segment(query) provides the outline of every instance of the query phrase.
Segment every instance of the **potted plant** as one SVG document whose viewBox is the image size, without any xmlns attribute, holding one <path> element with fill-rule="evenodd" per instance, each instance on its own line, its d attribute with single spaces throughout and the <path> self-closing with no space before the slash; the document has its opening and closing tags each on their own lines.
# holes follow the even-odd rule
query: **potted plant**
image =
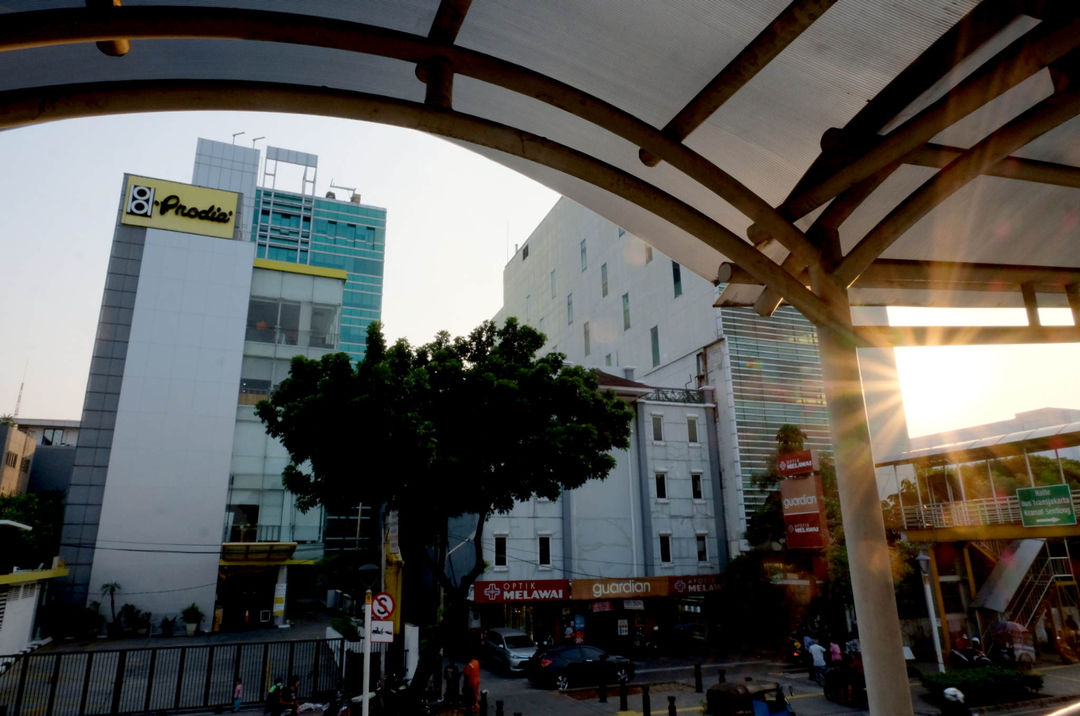
<svg viewBox="0 0 1080 716">
<path fill-rule="evenodd" d="M 190 636 L 194 634 L 204 618 L 204 614 L 195 602 L 182 610 L 181 616 L 186 625 L 187 634 Z"/>
</svg>

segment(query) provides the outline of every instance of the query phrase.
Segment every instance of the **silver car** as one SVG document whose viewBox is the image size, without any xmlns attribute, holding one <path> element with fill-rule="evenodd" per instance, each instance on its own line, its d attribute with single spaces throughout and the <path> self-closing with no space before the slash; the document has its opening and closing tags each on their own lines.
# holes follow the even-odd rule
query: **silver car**
<svg viewBox="0 0 1080 716">
<path fill-rule="evenodd" d="M 520 630 L 509 628 L 492 628 L 485 633 L 484 647 L 487 658 L 491 668 L 510 673 L 519 673 L 524 671 L 528 661 L 535 652 L 537 647 L 530 637 Z"/>
</svg>

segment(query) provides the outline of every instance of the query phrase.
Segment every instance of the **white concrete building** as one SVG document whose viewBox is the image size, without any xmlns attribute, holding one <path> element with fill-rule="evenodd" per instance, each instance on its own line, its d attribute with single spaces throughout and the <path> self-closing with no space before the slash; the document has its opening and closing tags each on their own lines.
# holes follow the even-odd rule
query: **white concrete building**
<svg viewBox="0 0 1080 716">
<path fill-rule="evenodd" d="M 770 319 L 759 318 L 751 309 L 713 307 L 720 293 L 713 283 L 689 271 L 618 226 L 564 197 L 558 202 L 504 268 L 504 304 L 496 319 L 513 316 L 547 334 L 545 349 L 562 351 L 571 362 L 604 370 L 652 385 L 677 388 L 713 386 L 716 406 L 716 428 L 728 553 L 744 550 L 745 519 L 766 497 L 750 483 L 753 476 L 765 470 L 769 458 L 775 451 L 775 434 L 782 424 L 796 424 L 808 435 L 808 447 L 829 450 L 830 442 L 815 330 L 800 314 L 785 305 Z"/>
<path fill-rule="evenodd" d="M 99 597 L 103 584 L 119 583 L 117 598 L 159 617 L 175 615 L 194 602 L 207 617 L 202 627 L 211 627 L 221 569 L 250 555 L 222 549 L 239 526 L 235 511 L 226 511 L 230 488 L 248 491 L 256 511 L 252 525 L 276 527 L 272 540 L 279 548 L 258 611 L 276 611 L 274 584 L 300 542 L 319 542 L 320 513 L 299 517 L 280 484 L 285 451 L 267 438 L 253 415 L 253 395 L 265 396 L 273 380 L 281 381 L 292 355 L 319 357 L 333 348 L 336 331 L 311 331 L 314 312 L 330 311 L 330 326 L 336 326 L 346 272 L 255 258 L 255 245 L 236 232 L 237 194 L 126 174 L 113 244 L 65 514 L 61 553 L 72 573 L 61 585 L 63 600 L 80 605 Z M 249 462 L 257 462 L 258 484 L 235 485 L 233 476 Z M 270 307 L 291 313 L 289 320 L 264 315 Z"/>
</svg>

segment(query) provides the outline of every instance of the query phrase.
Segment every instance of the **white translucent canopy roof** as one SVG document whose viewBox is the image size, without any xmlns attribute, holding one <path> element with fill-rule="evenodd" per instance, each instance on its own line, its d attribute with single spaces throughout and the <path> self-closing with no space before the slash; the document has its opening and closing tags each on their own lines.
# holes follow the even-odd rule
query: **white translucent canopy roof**
<svg viewBox="0 0 1080 716">
<path fill-rule="evenodd" d="M 617 2 L 544 2 L 443 0 L 269 0 L 112 3 L 4 0 L 0 16 L 0 127 L 91 114 L 168 109 L 246 109 L 322 113 L 414 127 L 453 138 L 552 187 L 637 234 L 703 277 L 731 282 L 720 300 L 769 313 L 782 296 L 821 325 L 845 311 L 825 306 L 804 267 L 817 266 L 856 303 L 875 305 L 1063 306 L 1080 279 L 1080 168 L 1080 104 L 1070 86 L 1080 34 L 1075 3 L 1014 0 L 922 0 L 916 4 L 873 0 L 621 0 Z"/>
</svg>

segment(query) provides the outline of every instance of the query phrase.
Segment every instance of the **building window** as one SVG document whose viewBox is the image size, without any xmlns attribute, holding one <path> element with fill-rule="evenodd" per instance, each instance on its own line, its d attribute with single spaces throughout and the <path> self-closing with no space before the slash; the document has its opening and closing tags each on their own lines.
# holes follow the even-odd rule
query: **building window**
<svg viewBox="0 0 1080 716">
<path fill-rule="evenodd" d="M 699 441 L 697 426 L 697 416 L 688 416 L 687 419 L 688 441 L 691 443 L 698 443 Z"/>
<path fill-rule="evenodd" d="M 606 297 L 608 294 L 608 277 L 607 264 L 603 263 L 600 270 L 601 272 L 601 281 L 602 297 Z"/>
<path fill-rule="evenodd" d="M 632 367 L 625 367 L 624 370 L 624 378 L 628 380 L 634 380 L 635 369 Z"/>
<path fill-rule="evenodd" d="M 612 354 L 609 353 L 605 355 L 605 366 L 609 367 L 612 366 Z"/>
<path fill-rule="evenodd" d="M 662 500 L 667 499 L 666 486 L 666 474 L 658 472 L 655 476 L 656 498 Z"/>
<path fill-rule="evenodd" d="M 309 342 L 310 347 L 329 348 L 334 348 L 337 340 L 335 325 L 337 314 L 337 308 L 332 306 L 323 306 L 313 305 L 311 317 L 311 328 Z"/>
<path fill-rule="evenodd" d="M 538 564 L 541 566 L 551 566 L 550 541 L 550 536 L 542 535 L 538 537 Z"/>
<path fill-rule="evenodd" d="M 706 356 L 704 352 L 698 352 L 695 357 L 697 377 L 704 378 L 707 369 Z"/>
<path fill-rule="evenodd" d="M 586 240 L 582 239 L 580 243 L 580 254 L 581 270 L 584 271 L 587 269 L 587 253 Z"/>
<path fill-rule="evenodd" d="M 588 321 L 583 324 L 584 355 L 589 356 L 591 352 L 590 337 L 590 326 Z"/>
<path fill-rule="evenodd" d="M 707 545 L 707 535 L 703 534 L 698 534 L 696 537 L 696 545 L 697 557 L 699 562 L 708 562 Z"/>
<path fill-rule="evenodd" d="M 671 537 L 668 533 L 659 535 L 660 545 L 660 560 L 662 564 L 671 564 Z"/>
<path fill-rule="evenodd" d="M 20 472 L 24 474 L 28 474 L 30 469 L 31 462 L 30 458 L 22 457 L 20 465 Z"/>
<path fill-rule="evenodd" d="M 651 245 L 645 244 L 644 248 L 645 254 L 645 264 L 651 263 L 653 259 L 653 249 Z"/>
<path fill-rule="evenodd" d="M 556 272 L 554 268 L 550 272 L 550 284 L 551 298 L 554 299 L 556 298 Z"/>
<path fill-rule="evenodd" d="M 573 300 L 572 293 L 567 295 L 567 324 L 570 325 L 573 323 Z"/>
<path fill-rule="evenodd" d="M 653 441 L 663 441 L 662 418 L 663 416 L 659 414 L 654 414 L 651 416 L 652 420 Z"/>
<path fill-rule="evenodd" d="M 691 473 L 692 496 L 694 500 L 699 500 L 703 499 L 702 476 L 700 473 Z"/>
<path fill-rule="evenodd" d="M 7 451 L 5 458 L 5 464 L 9 467 L 15 468 L 18 464 L 18 455 L 12 451 Z"/>
<path fill-rule="evenodd" d="M 299 303 L 256 298 L 250 298 L 245 340 L 258 342 L 297 345 L 299 337 L 300 307 Z"/>
<path fill-rule="evenodd" d="M 44 429 L 42 437 L 42 445 L 59 445 L 63 444 L 63 429 Z"/>
<path fill-rule="evenodd" d="M 531 295 L 527 295 L 525 302 L 525 319 L 528 323 L 531 319 Z"/>
<path fill-rule="evenodd" d="M 630 314 L 630 308 L 629 293 L 622 294 L 623 324 L 625 330 L 629 330 L 631 325 Z"/>
<path fill-rule="evenodd" d="M 522 249 L 522 257 L 523 261 L 528 258 L 529 252 L 529 248 L 526 244 Z"/>
<path fill-rule="evenodd" d="M 677 298 L 682 295 L 681 268 L 677 262 L 672 261 L 672 269 L 673 283 L 674 297 Z"/>
<path fill-rule="evenodd" d="M 655 367 L 659 366 L 660 362 L 660 348 L 658 330 L 658 326 L 653 326 L 650 330 L 650 335 L 652 359 L 652 366 Z"/>
<path fill-rule="evenodd" d="M 496 567 L 507 567 L 507 536 L 503 535 L 495 535 L 495 553 L 494 562 Z"/>
<path fill-rule="evenodd" d="M 626 234 L 626 230 L 621 227 L 619 227 L 617 231 L 617 235 L 619 239 L 620 238 L 622 237 Z"/>
</svg>

